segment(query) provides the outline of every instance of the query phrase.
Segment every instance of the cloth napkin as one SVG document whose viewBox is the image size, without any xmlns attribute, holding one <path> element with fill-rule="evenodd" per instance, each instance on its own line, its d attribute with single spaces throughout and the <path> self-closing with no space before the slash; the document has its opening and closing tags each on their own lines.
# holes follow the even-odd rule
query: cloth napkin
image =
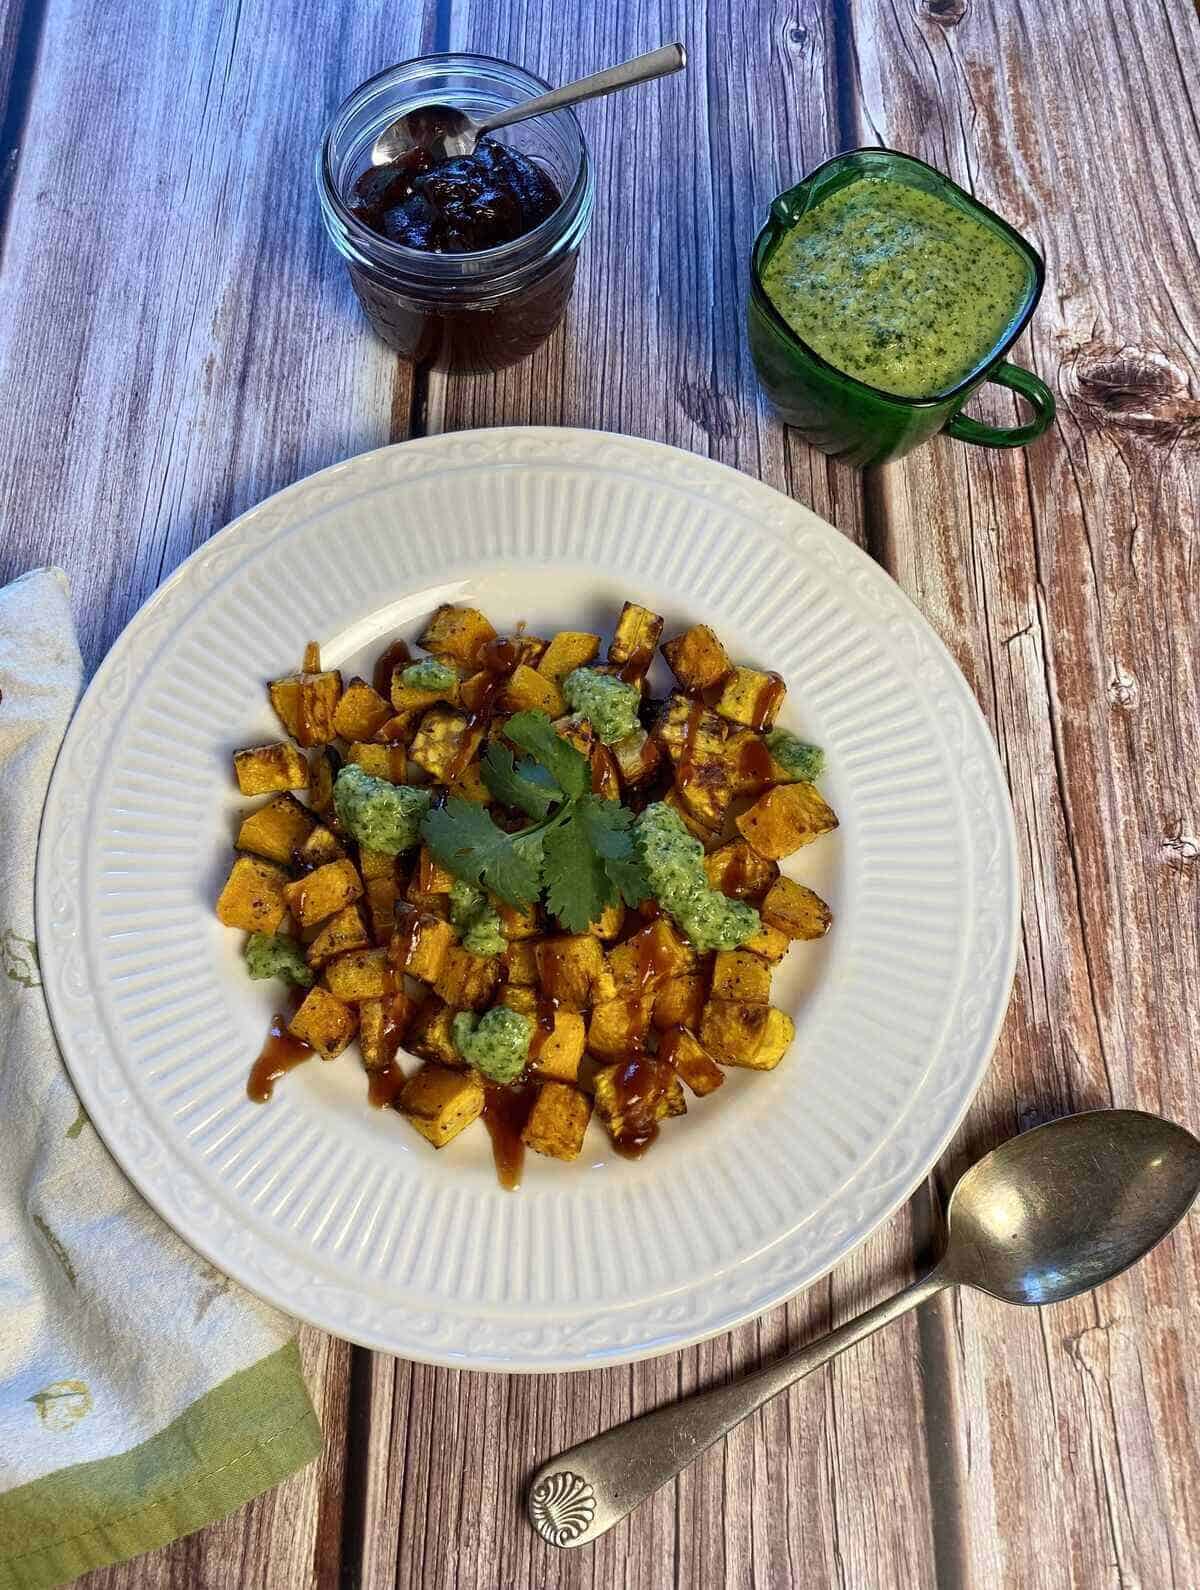
<svg viewBox="0 0 1200 1590">
<path fill-rule="evenodd" d="M 309 1461 L 320 1451 L 320 1431 L 300 1373 L 294 1322 L 241 1291 L 177 1238 L 143 1202 L 112 1161 L 80 1106 L 58 1053 L 41 990 L 33 911 L 34 865 L 39 819 L 54 761 L 80 688 L 81 661 L 71 622 L 67 580 L 60 570 L 38 570 L 0 592 L 0 1590 L 38 1590 L 167 1542 L 223 1515 Z"/>
</svg>

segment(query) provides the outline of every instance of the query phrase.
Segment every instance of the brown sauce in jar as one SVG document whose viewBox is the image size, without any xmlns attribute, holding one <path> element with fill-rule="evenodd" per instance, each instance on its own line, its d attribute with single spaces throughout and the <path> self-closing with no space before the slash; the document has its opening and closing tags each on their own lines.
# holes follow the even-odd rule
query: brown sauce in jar
<svg viewBox="0 0 1200 1590">
<path fill-rule="evenodd" d="M 538 1090 L 536 1085 L 518 1083 L 510 1086 L 485 1084 L 485 1100 L 482 1118 L 491 1138 L 495 1169 L 501 1186 L 512 1191 L 520 1184 L 525 1151 L 522 1135 L 536 1100 Z"/>
<path fill-rule="evenodd" d="M 254 1102 L 264 1103 L 272 1097 L 275 1082 L 297 1066 L 312 1057 L 316 1052 L 311 1046 L 288 1031 L 289 1015 L 277 1012 L 272 1016 L 267 1039 L 251 1070 L 246 1087 L 247 1096 Z"/>
</svg>

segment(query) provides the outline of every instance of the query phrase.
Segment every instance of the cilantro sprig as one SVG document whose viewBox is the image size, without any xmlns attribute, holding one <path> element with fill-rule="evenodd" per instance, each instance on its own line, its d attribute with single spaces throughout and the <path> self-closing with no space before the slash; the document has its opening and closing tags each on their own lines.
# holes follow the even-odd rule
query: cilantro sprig
<svg viewBox="0 0 1200 1590">
<path fill-rule="evenodd" d="M 508 746 L 494 741 L 485 752 L 480 774 L 497 801 L 534 819 L 533 825 L 510 835 L 496 823 L 484 806 L 453 796 L 427 814 L 420 833 L 435 859 L 455 875 L 486 888 L 513 907 L 532 905 L 545 891 L 548 907 L 567 931 L 581 933 L 618 899 L 633 907 L 650 895 L 649 883 L 632 835 L 633 814 L 619 803 L 593 795 L 589 760 L 558 734 L 545 712 L 517 712 L 504 727 L 505 738 L 527 754 L 517 761 Z"/>
</svg>

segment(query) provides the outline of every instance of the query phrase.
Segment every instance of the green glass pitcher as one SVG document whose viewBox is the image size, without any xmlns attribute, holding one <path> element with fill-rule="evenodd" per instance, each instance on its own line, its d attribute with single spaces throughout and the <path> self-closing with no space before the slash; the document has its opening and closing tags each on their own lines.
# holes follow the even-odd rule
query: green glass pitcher
<svg viewBox="0 0 1200 1590">
<path fill-rule="evenodd" d="M 914 157 L 881 148 L 864 148 L 834 157 L 774 200 L 752 250 L 748 318 L 750 346 L 759 379 L 780 416 L 819 449 L 861 466 L 899 458 L 941 430 L 961 441 L 997 448 L 1022 447 L 1039 437 L 1054 419 L 1054 395 L 1037 376 L 1003 358 L 1029 322 L 1044 285 L 1044 263 L 1039 253 L 1019 232 L 935 169 Z M 864 175 L 883 177 L 925 190 L 998 231 L 1025 262 L 1026 290 L 1017 314 L 1008 322 L 999 340 L 953 388 L 926 398 L 900 396 L 874 387 L 834 367 L 807 344 L 780 314 L 763 288 L 763 270 L 786 234 L 810 208 Z M 1009 428 L 986 425 L 959 412 L 968 399 L 987 380 L 1011 389 L 1028 401 L 1034 412 L 1029 422 Z"/>
</svg>

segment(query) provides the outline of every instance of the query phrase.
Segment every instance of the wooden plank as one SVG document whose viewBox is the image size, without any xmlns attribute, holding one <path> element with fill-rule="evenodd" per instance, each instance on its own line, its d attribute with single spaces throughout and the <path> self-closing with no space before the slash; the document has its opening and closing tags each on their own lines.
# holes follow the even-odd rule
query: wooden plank
<svg viewBox="0 0 1200 1590">
<path fill-rule="evenodd" d="M 1014 1004 L 994 1066 L 951 1159 L 950 1171 L 1008 1132 L 1069 1109 L 1114 1103 L 1161 1111 L 1195 1128 L 1200 1117 L 1200 921 L 1195 894 L 1200 818 L 1195 697 L 1200 641 L 1195 619 L 1200 400 L 1196 398 L 1200 302 L 1195 275 L 1200 27 L 1193 10 L 1119 1 L 1081 17 L 1066 4 L 1005 8 L 854 0 L 854 40 L 865 138 L 912 150 L 945 169 L 1042 243 L 1049 283 L 1032 331 L 1017 353 L 1057 389 L 1061 416 L 1054 436 L 1026 454 L 988 454 L 941 441 L 882 474 L 873 495 L 890 566 L 952 645 L 990 715 L 1013 786 L 1025 878 L 1024 944 Z M 1196 1291 L 1197 1233 L 1193 1222 L 1147 1262 L 1094 1297 L 1038 1315 L 1009 1315 L 986 1301 L 963 1297 L 952 1314 L 956 1367 L 944 1416 L 967 1501 L 952 1549 L 962 1585 L 1182 1585 L 1200 1582 L 1200 1456 L 1195 1439 L 1200 1329 L 1183 1301 Z M 976 408 L 1011 424 L 1012 407 L 988 398 Z"/>
<path fill-rule="evenodd" d="M 415 7 L 357 6 L 334 26 L 319 0 L 292 7 L 284 28 L 267 0 L 88 6 L 77 0 L 49 0 L 0 270 L 0 384 L 24 398 L 0 412 L 0 579 L 47 560 L 63 562 L 72 578 L 84 658 L 94 666 L 130 614 L 179 561 L 238 512 L 311 470 L 391 439 L 409 416 L 411 372 L 365 331 L 342 264 L 321 230 L 310 163 L 326 115 L 356 82 L 431 38 L 432 20 Z"/>
<path fill-rule="evenodd" d="M 369 1396 L 363 1584 L 420 1587 L 544 1583 L 630 1587 L 890 1583 L 903 1562 L 908 1586 L 930 1583 L 932 1549 L 916 1324 L 910 1320 L 834 1370 L 777 1402 L 587 1553 L 557 1554 L 541 1546 L 518 1514 L 524 1481 L 545 1456 L 611 1423 L 749 1367 L 835 1324 L 910 1278 L 914 1229 L 906 1213 L 870 1242 L 834 1278 L 763 1320 L 693 1351 L 625 1369 L 538 1380 L 474 1376 L 377 1361 Z M 836 48 L 831 7 L 769 4 L 731 20 L 687 13 L 688 76 L 581 110 L 598 174 L 598 204 L 567 326 L 527 363 L 491 377 L 430 377 L 426 415 L 430 430 L 526 422 L 594 426 L 656 437 L 732 463 L 801 496 L 852 536 L 862 535 L 860 478 L 789 442 L 763 413 L 742 334 L 746 254 L 759 217 L 772 194 L 836 147 L 836 130 L 823 113 L 835 95 Z M 454 0 L 451 43 L 518 60 L 554 82 L 678 35 L 678 14 L 669 8 L 522 8 Z M 663 159 L 630 165 L 635 150 L 660 146 Z M 754 129 L 775 123 L 779 141 L 757 138 Z"/>
<path fill-rule="evenodd" d="M 375 3 L 356 7 L 331 28 L 325 7 L 302 3 L 280 27 L 277 9 L 253 0 L 150 6 L 49 0 L 40 35 L 37 77 L 20 119 L 20 150 L 0 265 L 0 381 L 11 398 L 0 414 L 0 582 L 39 562 L 60 561 L 71 576 L 85 659 L 93 665 L 144 597 L 188 553 L 239 511 L 312 469 L 401 435 L 410 409 L 412 374 L 366 333 L 340 262 L 321 231 L 310 175 L 311 154 L 325 116 L 351 87 L 392 60 L 421 50 L 432 35 L 432 16 Z M 323 1459 L 224 1522 L 137 1562 L 91 1576 L 105 1590 L 172 1583 L 285 1590 L 339 1584 L 351 1349 L 317 1331 L 301 1332 L 307 1380 L 327 1435 Z M 33 57 L 16 49 L 13 5 L 0 11 L 0 70 Z"/>
</svg>

